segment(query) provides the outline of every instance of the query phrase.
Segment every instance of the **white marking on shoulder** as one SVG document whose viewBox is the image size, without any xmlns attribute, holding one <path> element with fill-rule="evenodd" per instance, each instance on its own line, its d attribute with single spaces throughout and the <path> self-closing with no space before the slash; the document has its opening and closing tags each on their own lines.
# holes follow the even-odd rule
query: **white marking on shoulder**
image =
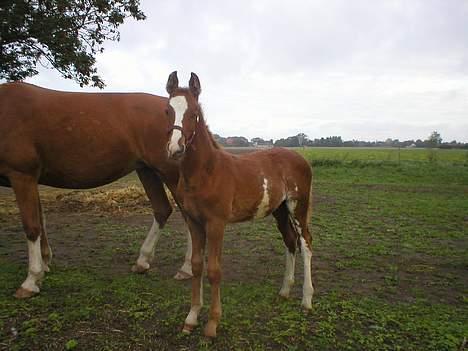
<svg viewBox="0 0 468 351">
<path fill-rule="evenodd" d="M 270 203 L 268 188 L 268 181 L 265 177 L 263 180 L 263 194 L 262 199 L 257 209 L 257 211 L 254 217 L 255 218 L 263 218 L 268 212 L 270 208 L 270 206 L 269 201 Z"/>
</svg>

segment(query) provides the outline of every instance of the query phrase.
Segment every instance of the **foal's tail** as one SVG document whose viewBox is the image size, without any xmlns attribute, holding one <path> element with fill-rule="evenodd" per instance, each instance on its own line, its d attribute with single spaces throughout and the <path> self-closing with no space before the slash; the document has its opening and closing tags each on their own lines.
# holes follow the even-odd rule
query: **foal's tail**
<svg viewBox="0 0 468 351">
<path fill-rule="evenodd" d="M 309 191 L 309 197 L 307 213 L 307 225 L 309 225 L 311 220 L 312 212 L 313 193 L 313 187 L 312 182 L 313 174 L 311 177 Z"/>
</svg>

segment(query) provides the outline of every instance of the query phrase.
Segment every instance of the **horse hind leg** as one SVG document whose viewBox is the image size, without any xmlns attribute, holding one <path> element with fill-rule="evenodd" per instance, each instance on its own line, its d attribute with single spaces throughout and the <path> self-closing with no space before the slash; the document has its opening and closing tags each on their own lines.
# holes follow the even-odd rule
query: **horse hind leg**
<svg viewBox="0 0 468 351">
<path fill-rule="evenodd" d="M 19 174 L 10 177 L 10 181 L 14 190 L 28 244 L 28 253 L 29 263 L 28 276 L 21 286 L 16 292 L 15 297 L 20 298 L 28 298 L 40 292 L 39 286 L 44 275 L 44 268 L 42 260 L 41 247 L 41 214 L 39 202 L 39 197 L 37 184 L 37 180 L 33 176 Z"/>
<path fill-rule="evenodd" d="M 4 176 L 0 175 L 0 186 L 9 187 L 11 187 L 11 184 L 8 178 Z"/>
<path fill-rule="evenodd" d="M 311 236 L 308 227 L 308 219 L 310 208 L 309 199 L 310 195 L 309 196 L 305 196 L 301 199 L 296 200 L 292 199 L 287 199 L 286 201 L 288 212 L 289 221 L 294 230 L 297 234 L 297 236 L 300 240 L 302 257 L 304 262 L 304 272 L 303 293 L 302 304 L 304 308 L 308 310 L 312 308 L 312 298 L 314 290 L 312 282 L 311 271 L 311 261 L 312 255 Z"/>
<path fill-rule="evenodd" d="M 168 199 L 162 182 L 158 176 L 151 169 L 143 169 L 137 170 L 137 174 L 143 186 L 152 206 L 154 216 L 153 223 L 140 249 L 140 253 L 136 263 L 132 268 L 132 271 L 136 273 L 143 273 L 149 270 L 152 261 L 154 257 L 154 253 L 155 247 L 161 235 L 161 231 L 172 212 L 172 207 Z"/>
<path fill-rule="evenodd" d="M 292 285 L 294 284 L 294 277 L 295 265 L 297 242 L 297 235 L 290 223 L 288 210 L 285 200 L 273 213 L 277 223 L 277 226 L 282 235 L 286 247 L 285 254 L 286 261 L 283 282 L 279 295 L 288 299 Z"/>
<path fill-rule="evenodd" d="M 187 245 L 184 262 L 182 266 L 175 275 L 173 279 L 180 280 L 186 280 L 192 278 L 193 274 L 192 273 L 191 256 L 192 258 L 192 243 L 191 234 L 189 228 L 187 224 L 187 220 L 184 216 L 184 218 L 186 222 L 186 229 Z"/>
<path fill-rule="evenodd" d="M 39 206 L 41 225 L 41 240 L 40 242 L 42 259 L 43 263 L 43 268 L 45 272 L 50 272 L 50 268 L 49 267 L 53 256 L 52 251 L 49 244 L 48 239 L 46 227 L 46 220 L 45 215 L 43 211 L 41 203 L 39 198 Z"/>
</svg>

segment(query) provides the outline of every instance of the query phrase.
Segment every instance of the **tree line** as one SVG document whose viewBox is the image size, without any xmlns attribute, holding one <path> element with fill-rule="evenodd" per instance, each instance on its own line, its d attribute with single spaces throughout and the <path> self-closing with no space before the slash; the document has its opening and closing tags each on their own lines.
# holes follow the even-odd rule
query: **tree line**
<svg viewBox="0 0 468 351">
<path fill-rule="evenodd" d="M 317 138 L 312 139 L 303 133 L 276 140 L 270 139 L 265 139 L 258 137 L 253 138 L 249 141 L 246 137 L 241 136 L 223 137 L 217 134 L 213 134 L 215 139 L 221 145 L 230 147 L 250 147 L 254 146 L 259 147 L 339 147 L 389 147 L 412 148 L 432 148 L 457 149 L 468 149 L 468 143 L 459 142 L 455 140 L 443 142 L 439 132 L 435 131 L 425 139 L 413 139 L 401 141 L 398 139 L 389 138 L 384 141 L 367 141 L 352 139 L 354 140 L 343 140 L 341 136 L 333 136 Z"/>
</svg>

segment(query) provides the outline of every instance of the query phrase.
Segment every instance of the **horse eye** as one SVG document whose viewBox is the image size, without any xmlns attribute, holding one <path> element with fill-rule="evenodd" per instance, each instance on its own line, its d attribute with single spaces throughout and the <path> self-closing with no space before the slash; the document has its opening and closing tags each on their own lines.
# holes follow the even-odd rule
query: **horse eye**
<svg viewBox="0 0 468 351">
<path fill-rule="evenodd" d="M 166 115 L 170 114 L 169 113 L 168 109 L 165 110 Z"/>
</svg>

